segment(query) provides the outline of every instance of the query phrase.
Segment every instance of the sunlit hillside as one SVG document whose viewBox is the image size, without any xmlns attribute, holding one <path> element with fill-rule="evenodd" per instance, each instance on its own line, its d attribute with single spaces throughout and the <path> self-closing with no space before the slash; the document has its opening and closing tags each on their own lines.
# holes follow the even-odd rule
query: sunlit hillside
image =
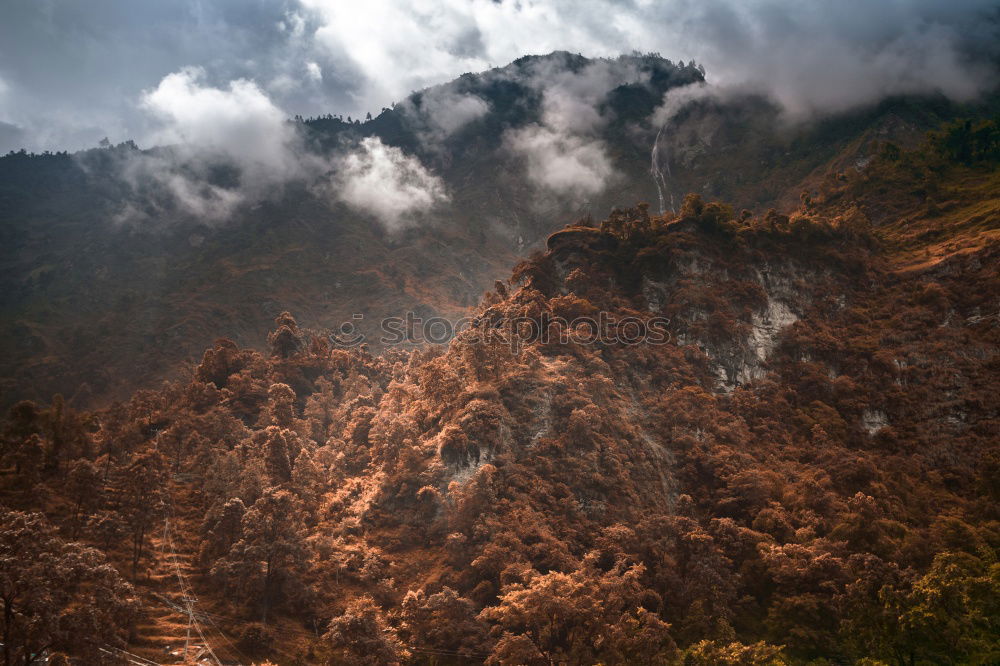
<svg viewBox="0 0 1000 666">
<path fill-rule="evenodd" d="M 1000 459 L 998 432 L 998 126 L 985 122 L 949 124 L 911 151 L 885 141 L 866 165 L 828 173 L 795 211 L 755 214 L 688 194 L 676 214 L 655 215 L 645 204 L 561 229 L 476 304 L 472 324 L 445 346 L 343 347 L 281 313 L 262 352 L 220 338 L 182 379 L 92 413 L 63 403 L 17 403 L 4 426 L 3 526 L 4 598 L 17 617 L 6 640 L 24 650 L 53 650 L 92 663 L 126 654 L 137 663 L 179 663 L 186 643 L 207 663 L 618 664 L 990 663 L 997 650 Z"/>
</svg>

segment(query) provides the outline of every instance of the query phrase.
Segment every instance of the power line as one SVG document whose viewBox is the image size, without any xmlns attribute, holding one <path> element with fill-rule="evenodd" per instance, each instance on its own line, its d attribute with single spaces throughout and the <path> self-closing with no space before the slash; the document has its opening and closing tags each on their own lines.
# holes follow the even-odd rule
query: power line
<svg viewBox="0 0 1000 666">
<path fill-rule="evenodd" d="M 222 630 L 211 618 L 206 616 L 208 623 L 214 627 L 216 631 L 237 655 L 249 664 L 251 661 L 247 656 L 240 651 L 234 643 L 232 643 Z"/>
<path fill-rule="evenodd" d="M 131 664 L 135 666 L 161 666 L 160 664 L 144 658 L 117 647 L 111 646 L 107 646 L 97 649 L 101 652 L 113 656 L 122 656 Z"/>
<path fill-rule="evenodd" d="M 215 654 L 205 636 L 199 619 L 210 623 L 223 639 L 240 657 L 249 661 L 225 635 L 212 618 L 216 618 L 223 621 L 246 622 L 244 620 L 205 611 L 194 611 L 194 604 L 197 600 L 189 583 L 181 570 L 170 534 L 170 518 L 173 514 L 172 502 L 166 509 L 168 514 L 164 521 L 164 539 L 169 547 L 169 559 L 173 566 L 185 604 L 184 609 L 162 595 L 154 593 L 162 601 L 181 614 L 188 616 L 188 631 L 193 627 L 202 641 L 206 650 L 217 666 L 224 666 Z M 480 653 L 465 653 L 440 649 L 418 647 L 404 644 L 406 648 L 412 651 L 437 656 L 451 656 L 482 661 L 491 655 Z M 313 633 L 296 628 L 284 627 L 281 631 L 300 635 L 311 639 L 315 638 Z M 188 653 L 189 636 L 185 646 L 185 659 Z M 160 666 L 151 662 L 138 666 Z"/>
<path fill-rule="evenodd" d="M 430 648 L 404 644 L 404 647 L 412 651 L 434 655 L 464 657 L 462 658 L 483 660 L 491 655 L 485 653 L 452 651 L 440 648 Z M 246 622 L 244 619 L 202 611 L 197 611 L 194 616 L 213 625 L 219 633 L 223 633 L 212 618 L 232 622 Z M 314 633 L 292 627 L 282 627 L 280 632 L 295 634 L 312 639 L 316 638 Z M 159 595 L 158 596 L 177 610 L 184 610 Z"/>
<path fill-rule="evenodd" d="M 210 644 L 204 635 L 201 625 L 197 619 L 194 610 L 194 604 L 197 600 L 180 567 L 170 533 L 170 518 L 173 514 L 173 507 L 169 504 L 164 521 L 164 539 L 169 549 L 168 557 L 174 568 L 185 604 L 188 618 L 188 624 L 184 655 L 186 660 L 190 645 L 190 631 L 192 627 L 195 629 L 211 659 L 218 666 L 222 666 L 222 663 L 215 654 Z"/>
<path fill-rule="evenodd" d="M 203 611 L 197 612 L 193 612 L 193 616 L 211 625 L 219 635 L 240 658 L 248 662 L 252 661 L 244 654 L 239 649 L 226 635 L 224 631 L 215 622 L 212 618 L 212 614 Z M 186 613 L 185 609 L 161 594 L 153 593 L 164 605 L 180 613 Z"/>
</svg>

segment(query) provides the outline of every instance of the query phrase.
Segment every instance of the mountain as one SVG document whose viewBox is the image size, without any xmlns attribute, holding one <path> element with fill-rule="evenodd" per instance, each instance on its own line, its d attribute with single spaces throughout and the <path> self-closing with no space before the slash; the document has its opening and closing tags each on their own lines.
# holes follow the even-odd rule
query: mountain
<svg viewBox="0 0 1000 666">
<path fill-rule="evenodd" d="M 192 631 L 208 661 L 299 663 L 620 664 L 990 663 L 1000 643 L 998 381 L 1000 261 L 1000 129 L 996 121 L 950 123 L 909 150 L 882 138 L 849 168 L 802 175 L 816 183 L 793 210 L 756 213 L 689 193 L 675 212 L 659 214 L 642 205 L 562 226 L 480 300 L 467 327 L 445 345 L 337 346 L 287 313 L 277 315 L 264 352 L 223 339 L 210 346 L 186 379 L 87 414 L 63 403 L 17 403 L 5 426 L 1 555 L 10 564 L 4 579 L 65 601 L 10 606 L 23 622 L 4 643 L 68 652 L 93 664 L 119 649 L 138 659 L 160 660 Z M 867 120 L 835 154 L 813 157 L 838 165 L 880 134 Z M 64 584 L 56 569 L 33 565 L 49 561 L 103 585 Z M 715 179 L 719 187 L 746 183 L 734 174 Z"/>
<path fill-rule="evenodd" d="M 523 58 L 508 67 L 420 93 L 362 125 L 318 118 L 295 126 L 314 155 L 339 155 L 371 135 L 424 159 L 446 181 L 452 201 L 420 225 L 387 232 L 372 216 L 330 201 L 305 181 L 288 182 L 278 193 L 237 211 L 225 224 L 211 226 L 170 202 L 161 206 L 149 183 L 133 189 L 127 181 L 132 164 L 159 157 L 164 150 L 138 151 L 132 143 L 73 155 L 11 155 L 0 160 L 0 214 L 4 233 L 3 282 L 3 402 L 61 392 L 85 405 L 93 398 L 126 396 L 131 387 L 157 385 L 164 375 L 223 334 L 247 344 L 262 344 L 272 319 L 284 309 L 294 309 L 309 327 L 334 328 L 361 312 L 372 322 L 408 311 L 456 316 L 474 303 L 482 291 L 557 225 L 551 211 L 565 200 L 541 202 L 530 194 L 530 182 L 503 147 L 503 132 L 537 122 L 542 95 L 537 86 L 549 70 L 568 76 L 594 63 L 567 53 L 543 58 Z M 700 71 L 658 59 L 628 58 L 603 64 L 617 77 L 638 77 L 644 83 L 616 87 L 615 125 L 628 119 L 625 102 L 649 115 L 666 89 L 700 79 Z M 442 140 L 435 120 L 418 111 L 422 99 L 476 94 L 492 111 Z M 560 212 L 564 222 L 589 210 L 609 210 L 617 195 L 608 191 L 598 203 L 580 202 Z M 648 169 L 648 147 L 617 159 L 623 168 Z M 136 223 L 115 222 L 125 209 L 155 209 L 156 219 L 142 218 Z M 639 185 L 626 198 L 640 198 L 648 179 L 621 179 Z M 616 145 L 624 130 L 612 125 L 604 136 Z"/>
<path fill-rule="evenodd" d="M 281 311 L 293 310 L 304 329 L 337 331 L 344 323 L 356 325 L 376 347 L 380 321 L 410 312 L 421 318 L 463 316 L 510 266 L 541 247 L 547 234 L 580 217 L 604 218 L 614 207 L 645 201 L 675 210 L 688 190 L 762 214 L 772 207 L 787 213 L 796 207 L 803 188 L 815 192 L 825 174 L 865 163 L 880 140 L 912 148 L 927 131 L 956 116 L 982 114 L 982 107 L 960 107 L 940 99 L 901 99 L 815 121 L 790 123 L 772 103 L 749 94 L 721 99 L 702 94 L 665 117 L 665 94 L 698 89 L 705 76 L 695 64 L 675 64 L 654 55 L 595 60 L 559 52 L 519 59 L 509 65 L 421 91 L 364 122 L 328 117 L 290 121 L 281 160 L 292 162 L 288 175 L 276 174 L 189 146 L 163 146 L 142 151 L 130 142 L 69 155 L 11 153 L 0 164 L 0 406 L 25 398 L 47 401 L 58 392 L 77 408 L 96 407 L 183 375 L 204 348 L 220 335 L 261 350 L 272 321 Z M 374 145 L 382 162 L 364 164 L 368 174 L 392 161 L 433 174 L 431 193 L 419 189 L 432 177 L 406 172 L 398 184 L 407 196 L 427 196 L 434 207 L 379 220 L 381 207 L 394 205 L 393 193 L 369 195 L 360 206 L 342 201 L 344 162 Z M 265 148 L 277 139 L 259 137 Z"/>
</svg>

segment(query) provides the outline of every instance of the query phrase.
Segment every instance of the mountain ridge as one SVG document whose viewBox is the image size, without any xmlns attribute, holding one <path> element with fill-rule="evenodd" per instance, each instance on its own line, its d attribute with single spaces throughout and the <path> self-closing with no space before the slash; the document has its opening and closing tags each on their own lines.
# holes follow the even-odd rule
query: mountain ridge
<svg viewBox="0 0 1000 666">
<path fill-rule="evenodd" d="M 308 187 L 291 182 L 226 223 L 171 219 L 169 206 L 160 223 L 113 223 L 137 192 L 114 171 L 139 156 L 160 162 L 169 152 L 139 150 L 132 144 L 88 151 L 77 157 L 10 155 L 0 159 L 0 230 L 6 251 L 0 258 L 3 312 L 0 403 L 8 405 L 23 397 L 44 400 L 59 392 L 81 407 L 126 397 L 133 388 L 156 386 L 223 332 L 247 345 L 263 346 L 271 320 L 284 309 L 296 310 L 305 327 L 334 330 L 360 312 L 373 339 L 379 319 L 412 311 L 423 316 L 461 316 L 499 276 L 564 223 L 589 215 L 599 218 L 623 202 L 657 201 L 657 189 L 649 173 L 654 127 L 640 128 L 674 86 L 697 84 L 704 76 L 695 65 L 678 66 L 654 56 L 595 60 L 560 53 L 527 59 L 418 93 L 363 124 L 325 119 L 297 123 L 316 150 L 342 150 L 371 135 L 426 162 L 451 189 L 451 203 L 424 225 L 387 232 L 370 217 L 337 204 L 333 208 Z M 666 165 L 673 166 L 670 188 L 678 206 L 683 192 L 694 191 L 763 213 L 771 205 L 787 212 L 797 206 L 801 188 L 816 190 L 829 170 L 842 171 L 871 156 L 874 145 L 892 138 L 904 146 L 962 109 L 939 99 L 889 101 L 880 106 L 789 130 L 772 104 L 750 96 L 728 102 L 701 98 L 672 119 L 665 143 Z M 509 138 L 526 129 L 542 133 L 523 139 L 529 148 L 587 151 L 590 146 L 604 146 L 616 183 L 592 196 L 541 194 L 523 159 L 509 149 Z M 539 81 L 557 80 L 588 92 L 592 77 L 608 87 L 620 69 L 641 82 L 597 89 L 598 129 L 579 140 L 548 128 Z M 441 140 L 422 141 L 434 124 L 421 111 L 435 95 L 449 102 L 456 94 L 480 98 L 489 110 Z M 155 187 L 132 207 L 161 206 Z M 229 177 L 224 169 L 213 176 L 223 186 Z"/>
</svg>

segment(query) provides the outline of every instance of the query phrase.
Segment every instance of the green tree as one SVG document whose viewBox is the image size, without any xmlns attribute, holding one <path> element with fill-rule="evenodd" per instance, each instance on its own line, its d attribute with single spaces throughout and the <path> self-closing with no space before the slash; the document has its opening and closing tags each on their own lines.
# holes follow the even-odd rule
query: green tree
<svg viewBox="0 0 1000 666">
<path fill-rule="evenodd" d="M 915 583 L 909 593 L 895 594 L 888 588 L 884 593 L 886 605 L 898 615 L 909 653 L 900 656 L 899 662 L 948 664 L 971 663 L 997 663 L 1000 659 L 1000 565 L 993 556 L 985 561 L 967 553 L 944 552 L 936 555 L 929 571 Z"/>
</svg>

